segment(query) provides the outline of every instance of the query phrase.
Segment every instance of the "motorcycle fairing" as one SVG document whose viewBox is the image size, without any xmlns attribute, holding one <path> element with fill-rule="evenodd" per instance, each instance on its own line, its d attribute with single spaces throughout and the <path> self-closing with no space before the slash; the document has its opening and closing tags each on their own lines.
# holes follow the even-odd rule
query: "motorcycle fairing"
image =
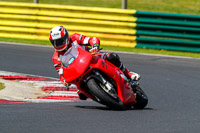
<svg viewBox="0 0 200 133">
<path fill-rule="evenodd" d="M 121 100 L 125 106 L 128 105 L 126 106 L 132 105 L 136 103 L 135 97 L 137 97 L 134 94 L 132 89 L 129 85 L 123 78 L 123 77 L 120 76 L 121 74 L 124 75 L 122 71 L 117 67 L 113 65 L 113 64 L 106 60 L 99 58 L 99 59 L 94 62 L 96 63 L 93 63 L 92 60 L 90 65 L 93 67 L 91 68 L 96 68 L 108 75 L 112 80 L 113 78 L 116 84 L 118 89 L 117 88 L 118 95 Z"/>
<path fill-rule="evenodd" d="M 63 69 L 63 73 L 64 71 L 63 75 L 65 79 L 66 82 L 71 82 L 81 76 L 85 71 L 87 69 L 90 62 L 92 58 L 92 55 L 88 52 L 84 50 L 80 49 L 82 48 L 80 47 L 79 46 L 74 49 L 71 49 L 75 51 L 70 51 L 66 52 L 62 58 L 62 62 L 61 60 L 63 67 L 64 65 Z M 85 56 L 80 56 L 83 55 Z M 74 56 L 73 54 L 74 52 Z M 77 58 L 78 57 L 80 58 Z"/>
<path fill-rule="evenodd" d="M 119 75 L 124 73 L 117 67 L 113 65 L 113 64 L 106 60 L 102 59 L 98 56 L 93 55 L 88 52 L 84 50 L 79 46 L 72 46 L 74 50 L 75 51 L 69 51 L 65 53 L 62 59 L 63 69 L 64 73 L 63 74 L 66 82 L 73 83 L 77 84 L 78 86 L 77 87 L 87 96 L 91 95 L 89 94 L 82 88 L 78 85 L 79 80 L 82 81 L 84 77 L 90 73 L 95 69 L 99 70 L 101 71 L 107 75 L 112 79 L 113 79 L 116 84 L 117 88 L 117 92 L 119 97 L 125 106 L 129 106 L 132 105 L 136 103 L 135 96 L 131 88 L 125 80 Z M 96 100 L 96 98 L 92 96 L 92 100 Z M 89 70 L 86 70 L 88 69 L 89 67 Z"/>
</svg>

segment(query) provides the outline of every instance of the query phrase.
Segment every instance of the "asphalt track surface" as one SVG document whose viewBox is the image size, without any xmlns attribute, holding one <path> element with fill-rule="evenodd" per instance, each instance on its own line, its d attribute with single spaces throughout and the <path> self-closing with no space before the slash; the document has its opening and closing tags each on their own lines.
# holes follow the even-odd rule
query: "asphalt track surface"
<svg viewBox="0 0 200 133">
<path fill-rule="evenodd" d="M 90 101 L 85 101 L 69 103 L 6 103 L 0 104 L 0 132 L 5 133 L 81 133 L 124 133 L 128 132 L 135 133 L 189 133 L 200 132 L 200 59 L 191 59 L 156 56 L 152 56 L 133 54 L 119 54 L 124 64 L 131 70 L 133 70 L 141 74 L 142 78 L 140 82 L 141 86 L 145 91 L 149 98 L 149 104 L 144 110 L 134 110 L 116 111 L 110 110 L 100 104 Z M 51 60 L 53 49 L 49 47 L 41 47 L 25 46 L 5 44 L 0 44 L 0 70 L 24 73 L 57 78 L 57 74 L 53 67 Z"/>
</svg>

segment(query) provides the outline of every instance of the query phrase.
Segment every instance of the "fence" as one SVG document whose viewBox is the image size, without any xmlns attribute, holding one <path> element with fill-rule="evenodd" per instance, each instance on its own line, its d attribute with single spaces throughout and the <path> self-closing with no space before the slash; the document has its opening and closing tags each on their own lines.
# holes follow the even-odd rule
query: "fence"
<svg viewBox="0 0 200 133">
<path fill-rule="evenodd" d="M 137 29 L 136 35 L 138 35 L 137 40 L 137 46 L 135 47 L 153 48 L 175 50 L 187 51 L 200 52 L 200 15 L 194 15 L 178 14 L 166 13 L 146 12 L 142 11 L 138 11 L 136 12 L 137 16 L 137 25 L 136 29 Z"/>
<path fill-rule="evenodd" d="M 114 9 L 104 8 L 94 8 L 71 6 L 52 5 L 31 3 L 20 3 L 0 2 L 0 37 L 5 37 L 26 39 L 41 40 L 48 40 L 48 36 L 50 29 L 55 26 L 62 25 L 68 29 L 70 34 L 77 32 L 89 36 L 95 36 L 101 38 L 101 45 L 117 46 L 124 47 L 140 47 L 161 49 L 178 50 L 191 51 L 196 52 L 200 52 L 200 45 L 199 36 L 200 26 L 199 19 L 200 21 L 200 16 L 196 15 L 171 14 L 165 13 L 145 12 L 133 10 Z"/>
</svg>

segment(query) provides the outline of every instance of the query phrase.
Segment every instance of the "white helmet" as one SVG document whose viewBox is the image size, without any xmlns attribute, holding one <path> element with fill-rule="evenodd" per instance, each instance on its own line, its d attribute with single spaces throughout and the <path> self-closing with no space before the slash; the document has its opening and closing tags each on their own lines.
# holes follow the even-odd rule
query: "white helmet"
<svg viewBox="0 0 200 133">
<path fill-rule="evenodd" d="M 53 28 L 52 28 L 49 35 L 49 39 L 54 48 L 58 51 L 62 51 L 66 49 L 69 45 L 69 35 L 67 29 L 62 26 L 57 26 Z"/>
</svg>

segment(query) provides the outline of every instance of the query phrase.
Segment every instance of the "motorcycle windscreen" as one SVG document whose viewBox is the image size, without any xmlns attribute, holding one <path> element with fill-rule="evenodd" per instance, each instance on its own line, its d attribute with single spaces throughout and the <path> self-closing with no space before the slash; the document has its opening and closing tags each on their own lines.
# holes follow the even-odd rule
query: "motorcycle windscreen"
<svg viewBox="0 0 200 133">
<path fill-rule="evenodd" d="M 63 74 L 66 82 L 71 82 L 81 76 L 86 70 L 87 69 L 92 58 L 92 55 L 88 52 L 84 50 L 80 47 L 71 47 L 64 55 L 61 60 L 63 68 Z"/>
</svg>

